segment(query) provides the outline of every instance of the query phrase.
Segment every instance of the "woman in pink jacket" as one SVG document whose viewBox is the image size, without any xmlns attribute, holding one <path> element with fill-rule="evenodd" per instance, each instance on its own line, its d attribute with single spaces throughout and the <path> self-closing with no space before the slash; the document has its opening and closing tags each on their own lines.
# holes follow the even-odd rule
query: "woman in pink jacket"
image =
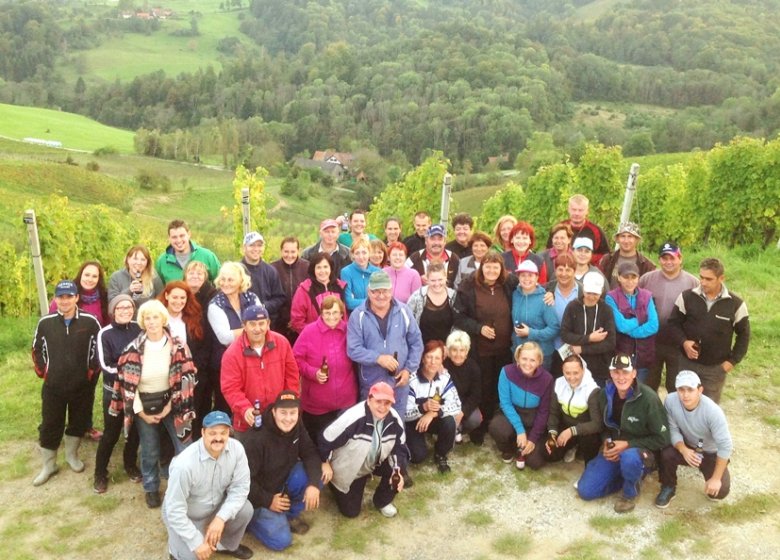
<svg viewBox="0 0 780 560">
<path fill-rule="evenodd" d="M 358 399 L 358 391 L 357 380 L 352 362 L 347 355 L 346 342 L 346 316 L 344 302 L 336 296 L 330 295 L 324 298 L 321 305 L 321 316 L 303 329 L 293 348 L 293 353 L 301 374 L 301 404 L 304 425 L 313 441 L 317 442 L 321 431 L 335 419 L 341 411 L 355 404 Z"/>
<path fill-rule="evenodd" d="M 298 287 L 292 299 L 290 326 L 295 332 L 300 333 L 307 325 L 316 321 L 320 315 L 321 302 L 329 295 L 335 295 L 345 302 L 345 289 L 346 283 L 338 278 L 338 274 L 330 256 L 324 253 L 319 253 L 310 259 L 308 270 L 308 277 Z"/>
</svg>

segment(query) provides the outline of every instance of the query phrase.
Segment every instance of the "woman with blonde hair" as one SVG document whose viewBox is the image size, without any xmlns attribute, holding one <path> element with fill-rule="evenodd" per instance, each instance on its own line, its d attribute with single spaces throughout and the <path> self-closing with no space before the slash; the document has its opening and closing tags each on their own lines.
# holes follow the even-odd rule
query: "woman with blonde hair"
<svg viewBox="0 0 780 560">
<path fill-rule="evenodd" d="M 494 242 L 493 249 L 501 253 L 510 250 L 512 246 L 510 235 L 511 231 L 518 221 L 514 216 L 509 215 L 505 215 L 500 217 L 497 221 L 493 231 L 493 240 Z"/>
<path fill-rule="evenodd" d="M 110 301 L 118 295 L 123 294 L 128 295 L 133 298 L 136 309 L 144 303 L 155 297 L 162 291 L 163 285 L 154 268 L 148 249 L 142 245 L 134 245 L 127 251 L 124 261 L 124 267 L 111 274 L 108 286 L 108 300 Z"/>
</svg>

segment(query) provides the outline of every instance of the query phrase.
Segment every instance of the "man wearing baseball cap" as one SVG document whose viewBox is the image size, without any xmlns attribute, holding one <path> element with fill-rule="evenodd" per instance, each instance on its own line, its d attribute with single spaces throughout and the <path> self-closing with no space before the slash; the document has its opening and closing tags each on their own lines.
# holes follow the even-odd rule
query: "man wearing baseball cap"
<svg viewBox="0 0 780 560">
<path fill-rule="evenodd" d="M 656 390 L 660 387 L 664 367 L 666 371 L 665 386 L 668 394 L 675 392 L 675 378 L 679 369 L 679 361 L 680 351 L 672 336 L 671 330 L 668 324 L 676 299 L 682 292 L 699 286 L 699 280 L 693 275 L 682 269 L 683 260 L 680 247 L 671 241 L 666 241 L 659 250 L 659 260 L 660 268 L 640 276 L 638 288 L 650 290 L 655 303 L 659 322 L 659 328 L 655 345 L 655 358 L 650 365 L 646 384 Z"/>
<path fill-rule="evenodd" d="M 310 262 L 314 256 L 321 252 L 328 254 L 333 261 L 335 270 L 337 277 L 342 268 L 351 263 L 349 248 L 343 245 L 338 242 L 339 232 L 339 223 L 334 219 L 324 219 L 320 224 L 320 241 L 307 248 L 302 253 L 300 257 Z"/>
<path fill-rule="evenodd" d="M 55 286 L 55 300 L 57 312 L 42 317 L 37 324 L 32 346 L 32 355 L 35 372 L 43 381 L 39 442 L 43 468 L 33 481 L 35 487 L 43 484 L 59 470 L 56 463 L 57 451 L 64 435 L 66 461 L 73 471 L 82 472 L 86 466 L 77 456 L 82 437 L 89 427 L 94 398 L 92 380 L 100 373 L 96 347 L 100 324 L 94 316 L 78 309 L 78 289 L 75 283 L 69 280 L 62 280 Z"/>
<path fill-rule="evenodd" d="M 299 370 L 288 341 L 284 336 L 270 329 L 270 319 L 267 309 L 261 305 L 247 307 L 242 314 L 243 333 L 228 347 L 223 356 L 221 364 L 221 390 L 233 416 L 233 426 L 236 432 L 236 437 L 241 440 L 244 434 L 254 423 L 255 402 L 258 401 L 261 410 L 265 410 L 282 390 L 300 391 Z"/>
<path fill-rule="evenodd" d="M 394 410 L 395 398 L 393 388 L 385 382 L 378 382 L 369 389 L 367 400 L 358 403 L 348 409 L 323 431 L 319 444 L 321 459 L 328 464 L 332 471 L 331 486 L 340 512 L 347 517 L 354 518 L 360 514 L 364 490 L 367 482 L 374 474 L 380 478 L 373 496 L 373 504 L 384 517 L 394 517 L 398 511 L 392 503 L 396 494 L 404 489 L 404 480 L 400 472 L 407 467 L 408 457 L 403 422 L 400 415 Z"/>
<path fill-rule="evenodd" d="M 445 249 L 446 240 L 445 235 L 445 226 L 438 224 L 434 224 L 428 229 L 425 241 L 425 248 L 410 254 L 405 265 L 417 271 L 420 275 L 423 285 L 427 285 L 427 269 L 430 263 L 435 262 L 439 262 L 443 264 L 445 268 L 447 283 L 448 288 L 453 288 L 454 282 L 459 266 L 460 259 L 451 251 Z"/>
<path fill-rule="evenodd" d="M 268 311 L 272 322 L 276 329 L 276 323 L 279 311 L 287 300 L 276 269 L 263 260 L 265 245 L 264 237 L 258 231 L 251 231 L 244 238 L 242 247 L 243 257 L 241 263 L 245 268 L 251 279 L 251 284 L 249 290 L 255 293 Z"/>
<path fill-rule="evenodd" d="M 604 256 L 598 265 L 609 281 L 610 289 L 615 289 L 619 287 L 618 272 L 619 267 L 625 263 L 632 263 L 636 265 L 640 276 L 656 268 L 655 264 L 637 250 L 641 237 L 638 225 L 632 222 L 623 222 L 619 227 L 615 237 L 618 251 Z"/>
<path fill-rule="evenodd" d="M 730 488 L 730 478 L 728 466 L 733 446 L 728 424 L 724 412 L 712 399 L 704 395 L 700 378 L 694 371 L 682 370 L 676 376 L 676 392 L 668 394 L 664 404 L 668 417 L 672 445 L 665 448 L 661 454 L 659 476 L 661 484 L 661 489 L 655 501 L 657 507 L 665 509 L 675 496 L 677 483 L 677 466 L 686 465 L 699 469 L 705 479 L 704 492 L 711 500 L 720 500 L 728 495 Z"/>
<path fill-rule="evenodd" d="M 211 557 L 215 552 L 241 559 L 247 559 L 253 556 L 252 550 L 240 543 L 253 513 L 252 506 L 247 499 L 250 486 L 250 473 L 246 455 L 242 445 L 230 437 L 231 420 L 227 414 L 221 411 L 212 411 L 204 417 L 201 431 L 202 437 L 174 458 L 170 466 L 170 476 L 162 508 L 162 518 L 168 532 L 168 546 L 170 557 L 179 560 L 203 560 Z"/>
</svg>

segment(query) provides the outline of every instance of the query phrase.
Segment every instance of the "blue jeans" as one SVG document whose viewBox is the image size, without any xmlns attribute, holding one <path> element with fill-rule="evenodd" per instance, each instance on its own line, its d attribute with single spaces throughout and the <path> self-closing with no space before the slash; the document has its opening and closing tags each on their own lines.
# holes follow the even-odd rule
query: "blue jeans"
<svg viewBox="0 0 780 560">
<path fill-rule="evenodd" d="M 173 416 L 170 412 L 159 424 L 150 424 L 144 421 L 139 414 L 135 416 L 134 422 L 137 427 L 141 451 L 141 471 L 143 478 L 143 488 L 145 492 L 155 492 L 159 490 L 160 480 L 159 460 L 160 456 L 160 438 L 164 428 L 173 443 L 176 456 L 187 447 L 176 437 Z"/>
<path fill-rule="evenodd" d="M 650 369 L 648 367 L 644 367 L 642 368 L 637 368 L 637 377 L 638 381 L 639 381 L 646 384 L 649 376 Z"/>
<path fill-rule="evenodd" d="M 277 551 L 283 550 L 292 544 L 292 537 L 288 520 L 299 516 L 305 507 L 303 500 L 304 493 L 308 485 L 308 478 L 301 461 L 298 461 L 291 471 L 286 481 L 287 490 L 290 498 L 291 506 L 287 512 L 278 513 L 264 507 L 260 507 L 256 509 L 247 529 L 253 536 L 269 549 Z"/>
<path fill-rule="evenodd" d="M 600 498 L 616 492 L 622 488 L 623 496 L 627 498 L 635 498 L 638 494 L 638 487 L 643 477 L 651 469 L 646 469 L 638 448 L 629 448 L 620 454 L 618 462 L 609 461 L 600 453 L 586 465 L 584 472 L 578 482 L 578 494 L 584 500 L 591 500 Z"/>
</svg>

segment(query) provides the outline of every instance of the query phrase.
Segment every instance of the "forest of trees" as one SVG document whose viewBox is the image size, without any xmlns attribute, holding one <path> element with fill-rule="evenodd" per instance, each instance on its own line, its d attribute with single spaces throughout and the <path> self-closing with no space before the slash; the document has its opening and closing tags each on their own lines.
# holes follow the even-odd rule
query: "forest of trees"
<svg viewBox="0 0 780 560">
<path fill-rule="evenodd" d="M 587 140 L 628 147 L 627 154 L 707 149 L 738 134 L 772 137 L 780 130 L 780 80 L 777 73 L 780 48 L 780 0 L 749 0 L 682 2 L 674 0 L 626 0 L 593 19 L 582 13 L 602 3 L 579 0 L 320 0 L 253 0 L 248 11 L 242 11 L 240 30 L 257 45 L 255 49 L 226 49 L 236 41 L 219 42 L 226 55 L 220 72 L 209 67 L 172 77 L 160 70 L 127 82 L 65 84 L 56 65 L 79 50 L 95 47 L 107 35 L 119 32 L 115 19 L 66 12 L 67 4 L 31 0 L 0 5 L 0 102 L 59 107 L 91 116 L 103 123 L 140 131 L 137 143 L 140 153 L 188 160 L 208 154 L 221 156 L 226 164 L 271 163 L 322 148 L 342 149 L 372 148 L 385 158 L 398 151 L 413 165 L 435 149 L 445 154 L 456 170 L 479 169 L 490 155 L 508 154 L 511 162 L 537 130 L 550 132 L 556 146 L 567 151 L 579 150 Z M 618 104 L 626 118 L 595 121 L 578 118 L 580 104 Z"/>
</svg>

